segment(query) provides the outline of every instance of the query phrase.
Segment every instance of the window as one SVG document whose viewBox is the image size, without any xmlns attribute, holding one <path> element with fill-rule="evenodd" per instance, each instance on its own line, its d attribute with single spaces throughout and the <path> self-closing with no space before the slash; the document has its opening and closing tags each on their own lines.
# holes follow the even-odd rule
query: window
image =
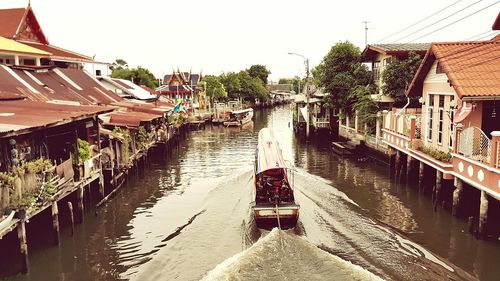
<svg viewBox="0 0 500 281">
<path fill-rule="evenodd" d="M 428 111 L 428 123 L 427 121 L 428 129 L 427 139 L 429 140 L 432 140 L 433 119 L 433 115 L 434 99 L 434 95 L 430 94 L 429 93 Z"/>
<path fill-rule="evenodd" d="M 23 62 L 24 65 L 31 65 L 31 66 L 35 65 L 35 60 L 33 59 L 24 59 Z"/>
<path fill-rule="evenodd" d="M 376 84 L 377 83 L 379 82 L 380 74 L 380 63 L 379 61 L 375 61 L 374 63 L 373 61 L 373 65 L 372 69 L 373 73 L 373 78 Z"/>
<path fill-rule="evenodd" d="M 101 69 L 100 71 L 99 69 L 95 71 L 95 75 L 97 76 L 101 76 Z"/>
<path fill-rule="evenodd" d="M 443 108 L 439 108 L 439 112 L 438 129 L 438 144 L 442 144 L 443 130 L 443 124 L 444 110 Z"/>
<path fill-rule="evenodd" d="M 391 57 L 384 59 L 384 67 L 385 67 L 392 63 L 393 62 L 393 58 Z"/>
<path fill-rule="evenodd" d="M 444 116 L 445 111 L 444 113 L 445 96 L 443 95 L 439 95 L 438 98 L 438 108 L 439 106 L 438 113 L 438 144 L 442 145 L 443 136 Z"/>
</svg>

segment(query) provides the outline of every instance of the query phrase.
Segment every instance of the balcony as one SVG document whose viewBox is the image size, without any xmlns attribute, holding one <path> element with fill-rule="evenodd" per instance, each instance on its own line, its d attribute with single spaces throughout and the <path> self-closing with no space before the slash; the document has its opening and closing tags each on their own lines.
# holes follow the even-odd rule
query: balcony
<svg viewBox="0 0 500 281">
<path fill-rule="evenodd" d="M 330 122 L 329 118 L 312 118 L 312 125 L 316 128 L 329 128 L 330 124 Z"/>
<path fill-rule="evenodd" d="M 500 131 L 495 131 L 491 133 L 493 138 L 489 139 L 485 133 L 478 127 L 469 127 L 457 132 L 457 144 L 456 153 L 452 153 L 453 159 L 453 170 L 455 175 L 465 181 L 469 184 L 487 192 L 496 198 L 500 198 Z"/>
<path fill-rule="evenodd" d="M 398 114 L 394 112 L 390 111 L 383 111 L 383 127 L 382 129 L 383 135 L 382 137 L 387 144 L 407 149 L 409 148 L 412 140 L 416 140 L 421 138 L 421 114 L 417 110 L 413 110 L 413 112 L 409 112 Z"/>
</svg>

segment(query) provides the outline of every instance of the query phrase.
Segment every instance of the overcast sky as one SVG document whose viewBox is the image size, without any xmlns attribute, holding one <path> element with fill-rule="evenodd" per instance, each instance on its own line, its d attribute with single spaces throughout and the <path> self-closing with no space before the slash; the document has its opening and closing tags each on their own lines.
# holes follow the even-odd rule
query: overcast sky
<svg viewBox="0 0 500 281">
<path fill-rule="evenodd" d="M 302 59 L 296 56 L 290 56 L 286 52 L 296 52 L 310 58 L 311 66 L 317 65 L 333 45 L 339 41 L 349 40 L 362 49 L 364 48 L 364 26 L 362 21 L 369 21 L 368 43 L 371 44 L 418 21 L 451 4 L 460 2 L 435 16 L 383 42 L 389 43 L 452 14 L 449 18 L 397 42 L 409 41 L 468 15 L 489 5 L 493 6 L 447 28 L 420 39 L 414 42 L 449 41 L 462 40 L 489 31 L 500 10 L 500 1 L 496 0 L 368 0 L 364 1 L 358 0 L 225 0 L 146 0 L 138 1 L 116 0 L 32 0 L 31 4 L 42 27 L 51 44 L 91 56 L 96 55 L 97 60 L 111 62 L 118 58 L 125 59 L 132 66 L 141 65 L 152 70 L 155 75 L 160 76 L 171 72 L 173 68 L 196 72 L 203 70 L 204 75 L 244 69 L 253 64 L 264 64 L 272 71 L 271 79 L 305 74 Z M 0 8 L 26 7 L 28 0 L 0 0 Z M 470 6 L 461 12 L 456 12 Z"/>
</svg>

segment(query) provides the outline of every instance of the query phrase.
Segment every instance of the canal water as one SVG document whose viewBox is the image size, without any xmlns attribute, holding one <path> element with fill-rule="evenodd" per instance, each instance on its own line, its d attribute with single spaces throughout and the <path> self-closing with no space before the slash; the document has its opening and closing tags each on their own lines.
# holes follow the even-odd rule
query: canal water
<svg viewBox="0 0 500 281">
<path fill-rule="evenodd" d="M 467 232 L 467 222 L 452 217 L 447 210 L 433 211 L 430 198 L 413 189 L 391 182 L 385 165 L 366 159 L 341 159 L 330 151 L 328 145 L 317 143 L 306 144 L 295 138 L 290 127 L 290 112 L 288 106 L 255 112 L 254 124 L 240 129 L 208 127 L 204 130 L 189 133 L 179 145 L 151 165 L 142 177 L 133 179 L 108 203 L 97 210 L 86 211 L 85 223 L 76 226 L 75 235 L 71 236 L 67 227 L 61 232 L 61 245 L 57 247 L 47 246 L 47 239 L 30 239 L 30 274 L 13 276 L 7 280 L 379 280 L 497 280 L 500 275 L 500 246 L 498 242 L 477 240 Z M 285 157 L 295 166 L 294 180 L 296 199 L 301 206 L 299 225 L 294 229 L 265 231 L 257 229 L 252 222 L 249 207 L 251 200 L 253 162 L 258 131 L 265 127 L 272 128 Z M 10 269 L 0 265 L 0 274 Z"/>
</svg>

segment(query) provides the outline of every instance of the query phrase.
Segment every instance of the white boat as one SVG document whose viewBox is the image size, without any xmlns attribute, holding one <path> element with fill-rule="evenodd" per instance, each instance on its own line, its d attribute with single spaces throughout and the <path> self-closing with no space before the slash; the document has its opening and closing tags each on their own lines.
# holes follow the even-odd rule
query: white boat
<svg viewBox="0 0 500 281">
<path fill-rule="evenodd" d="M 237 110 L 235 111 L 231 111 L 230 115 L 229 120 L 224 122 L 224 126 L 229 127 L 237 127 L 242 126 L 247 123 L 251 121 L 253 117 L 253 111 L 252 107 L 247 109 Z"/>
<path fill-rule="evenodd" d="M 0 220 L 0 232 L 4 229 L 8 227 L 10 224 L 14 216 L 15 212 L 16 211 L 11 211 L 9 215 L 3 218 L 3 220 Z"/>
<path fill-rule="evenodd" d="M 264 128 L 259 132 L 258 145 L 255 158 L 254 195 L 255 200 L 252 204 L 253 215 L 258 228 L 267 228 L 278 227 L 283 229 L 295 227 L 298 219 L 300 206 L 295 202 L 293 186 L 292 185 L 293 171 L 286 163 L 283 157 L 277 141 L 269 128 Z"/>
</svg>

